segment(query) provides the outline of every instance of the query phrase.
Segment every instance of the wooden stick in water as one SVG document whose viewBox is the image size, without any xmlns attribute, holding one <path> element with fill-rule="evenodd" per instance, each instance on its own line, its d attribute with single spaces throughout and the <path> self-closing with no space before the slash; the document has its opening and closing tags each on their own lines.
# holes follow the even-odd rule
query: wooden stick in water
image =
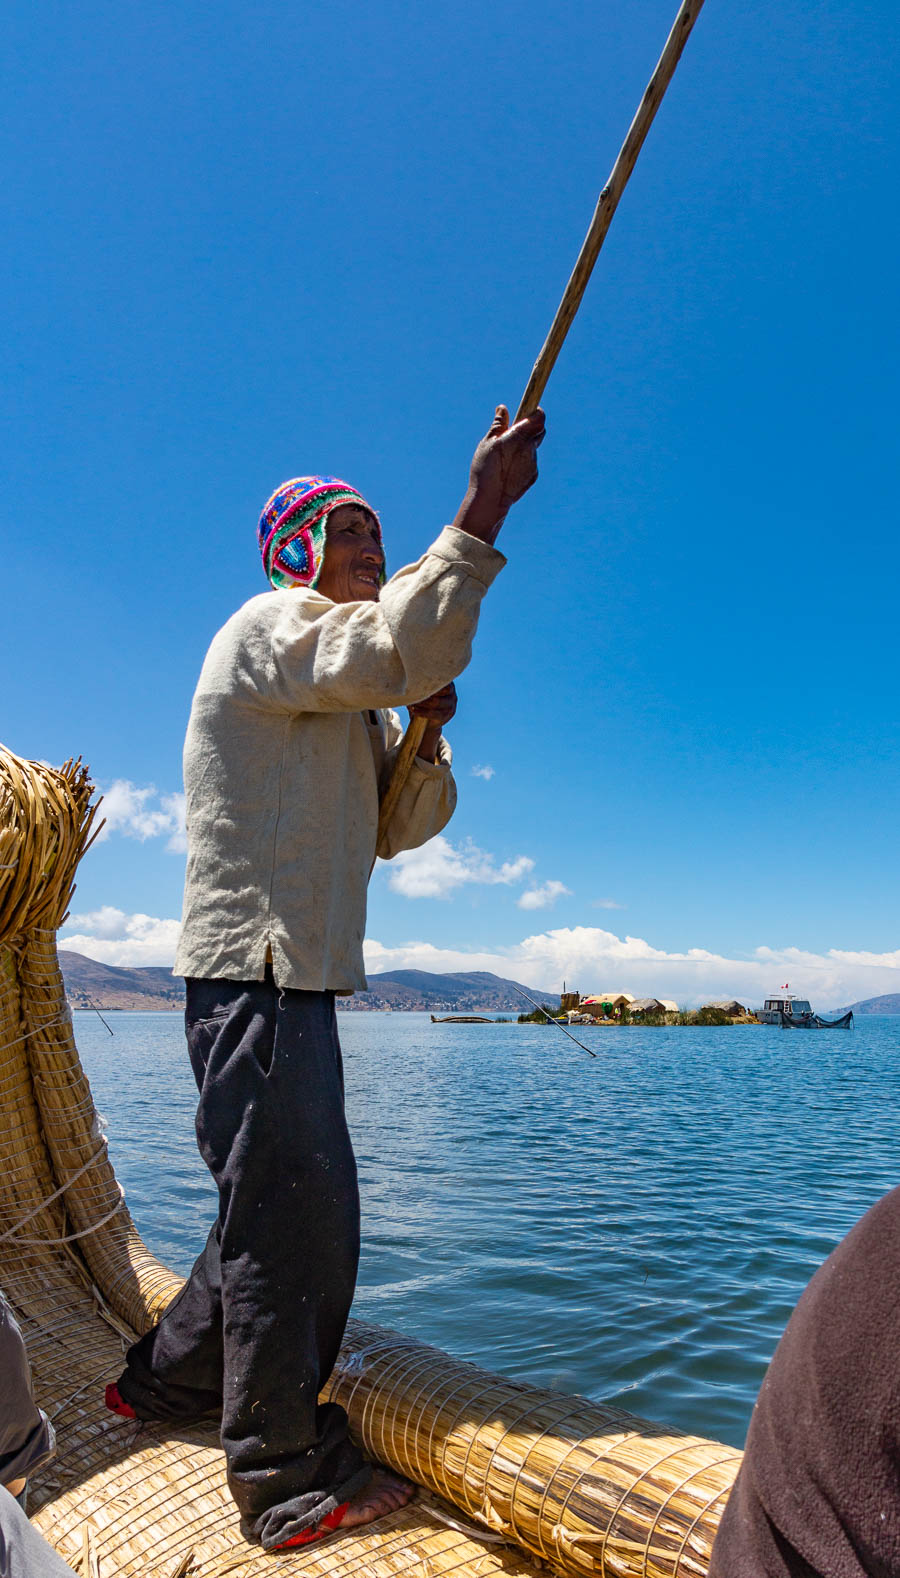
<svg viewBox="0 0 900 1578">
<path fill-rule="evenodd" d="M 546 1010 L 526 993 L 515 983 L 511 983 L 516 991 L 530 1003 L 535 1010 L 543 1014 L 547 1022 L 554 1024 L 571 1040 L 590 1056 L 595 1059 L 598 1055 L 572 1035 L 570 1031 L 563 1026 L 558 1019 L 554 1019 Z"/>
<path fill-rule="evenodd" d="M 683 0 L 671 32 L 605 185 L 599 197 L 592 221 L 544 345 L 535 364 L 516 414 L 516 422 L 530 414 L 538 405 L 562 345 L 574 319 L 620 198 L 630 177 L 647 134 L 674 72 L 688 37 L 704 0 Z"/>
</svg>

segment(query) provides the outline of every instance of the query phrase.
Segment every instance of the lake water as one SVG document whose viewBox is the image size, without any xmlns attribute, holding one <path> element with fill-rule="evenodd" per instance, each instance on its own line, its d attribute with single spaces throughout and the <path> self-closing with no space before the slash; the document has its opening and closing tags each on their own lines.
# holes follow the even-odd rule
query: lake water
<svg viewBox="0 0 900 1578">
<path fill-rule="evenodd" d="M 359 1163 L 363 1210 L 363 1251 L 355 1312 L 515 1377 L 618 1403 L 643 1416 L 741 1446 L 763 1372 L 796 1299 L 816 1267 L 865 1209 L 899 1180 L 900 1018 L 861 1018 L 852 1032 L 786 1032 L 771 1027 L 588 1029 L 578 1034 L 600 1054 L 592 1061 L 552 1027 L 432 1025 L 427 1015 L 353 1013 L 340 1016 L 349 1115 Z M 113 1038 L 94 1014 L 75 1014 L 76 1036 L 98 1106 L 109 1124 L 111 1156 L 144 1239 L 166 1263 L 187 1272 L 215 1212 L 214 1192 L 193 1140 L 194 1093 L 178 1014 L 108 1013 Z"/>
</svg>

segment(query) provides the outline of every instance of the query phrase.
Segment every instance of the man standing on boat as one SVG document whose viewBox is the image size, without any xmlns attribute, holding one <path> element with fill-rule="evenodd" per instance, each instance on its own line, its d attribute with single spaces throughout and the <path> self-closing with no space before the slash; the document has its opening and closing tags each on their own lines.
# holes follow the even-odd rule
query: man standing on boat
<svg viewBox="0 0 900 1578">
<path fill-rule="evenodd" d="M 469 662 L 482 597 L 505 561 L 493 545 L 507 511 L 534 482 L 545 419 L 540 411 L 511 426 L 506 407 L 498 407 L 492 427 L 474 452 L 468 489 L 455 518 L 420 560 L 386 581 L 379 518 L 357 491 L 334 477 L 294 478 L 271 495 L 259 522 L 259 544 L 272 590 L 249 600 L 213 639 L 196 688 L 185 746 L 188 852 L 183 928 L 174 971 L 187 977 L 187 1047 L 199 1089 L 197 1140 L 219 1190 L 219 1216 L 188 1281 L 159 1324 L 129 1351 L 126 1369 L 106 1400 L 124 1416 L 182 1423 L 220 1413 L 229 1480 L 246 1538 L 271 1550 L 308 1543 L 335 1529 L 366 1523 L 402 1505 L 413 1493 L 404 1481 L 373 1471 L 349 1436 L 343 1409 L 316 1401 L 337 1357 L 355 1287 L 359 1244 L 359 1204 L 355 1163 L 344 1116 L 342 1072 L 334 994 L 366 988 L 363 960 L 367 884 L 374 861 L 420 845 L 445 826 L 456 804 L 448 748 L 440 733 L 457 705 L 452 681 Z M 389 780 L 402 731 L 390 708 L 401 703 L 428 721 L 417 759 L 377 849 L 379 798 Z"/>
</svg>

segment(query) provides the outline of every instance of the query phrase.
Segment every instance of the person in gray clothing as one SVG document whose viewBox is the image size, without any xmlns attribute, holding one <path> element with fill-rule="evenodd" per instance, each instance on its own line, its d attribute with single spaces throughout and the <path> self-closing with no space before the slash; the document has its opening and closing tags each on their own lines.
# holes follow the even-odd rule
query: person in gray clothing
<svg viewBox="0 0 900 1578">
<path fill-rule="evenodd" d="M 21 1330 L 4 1295 L 0 1291 L 0 1578 L 75 1578 L 70 1567 L 56 1554 L 29 1521 L 25 1509 L 28 1476 L 54 1455 L 56 1437 L 47 1416 L 34 1402 L 30 1368 Z"/>
</svg>

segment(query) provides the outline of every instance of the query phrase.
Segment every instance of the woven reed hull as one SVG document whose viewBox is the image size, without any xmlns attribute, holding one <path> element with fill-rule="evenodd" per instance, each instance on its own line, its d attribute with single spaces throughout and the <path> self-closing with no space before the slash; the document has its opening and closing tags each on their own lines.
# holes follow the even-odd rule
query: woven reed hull
<svg viewBox="0 0 900 1578">
<path fill-rule="evenodd" d="M 44 794 L 48 771 L 0 754 L 0 799 L 17 796 L 11 822 L 21 851 L 39 807 L 41 837 L 34 917 L 19 872 L 13 904 L 0 905 L 0 1234 L 22 1223 L 0 1247 L 0 1283 L 19 1314 L 28 1341 L 39 1399 L 56 1423 L 60 1455 L 33 1481 L 35 1520 L 69 1562 L 83 1556 L 98 1578 L 140 1573 L 175 1578 L 186 1558 L 197 1578 L 291 1570 L 366 1578 L 511 1575 L 524 1578 L 546 1566 L 561 1573 L 641 1578 L 701 1578 L 739 1458 L 732 1449 L 646 1423 L 618 1410 L 511 1382 L 388 1331 L 352 1321 L 326 1395 L 343 1403 L 365 1450 L 424 1487 L 416 1503 L 373 1526 L 284 1557 L 266 1556 L 243 1543 L 225 1483 L 223 1458 L 214 1434 L 197 1429 L 173 1434 L 122 1424 L 102 1408 L 102 1383 L 118 1375 L 127 1341 L 150 1326 L 181 1284 L 144 1246 L 120 1195 L 75 1045 L 55 945 L 88 815 L 85 783 L 68 767 Z M 55 907 L 46 890 L 50 869 L 58 890 Z M 2 931 L 10 911 L 19 930 Z"/>
</svg>

